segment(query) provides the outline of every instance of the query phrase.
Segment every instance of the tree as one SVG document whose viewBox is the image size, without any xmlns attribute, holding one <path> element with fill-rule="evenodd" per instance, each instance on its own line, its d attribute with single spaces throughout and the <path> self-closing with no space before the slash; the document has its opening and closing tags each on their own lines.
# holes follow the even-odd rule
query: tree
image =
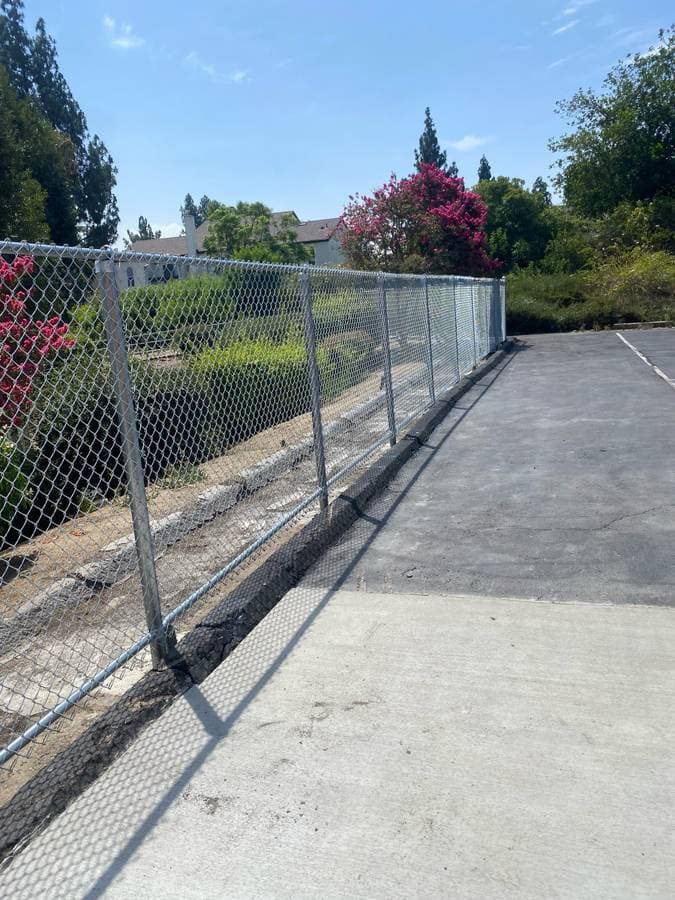
<svg viewBox="0 0 675 900">
<path fill-rule="evenodd" d="M 583 215 L 597 217 L 609 214 L 621 203 L 651 202 L 663 197 L 673 197 L 675 189 L 675 28 L 659 34 L 659 44 L 643 54 L 635 54 L 615 66 L 605 80 L 602 94 L 589 89 L 578 91 L 571 99 L 558 104 L 558 110 L 574 130 L 550 142 L 550 148 L 561 155 L 558 160 L 559 172 L 556 182 L 570 208 Z"/>
<path fill-rule="evenodd" d="M 545 207 L 540 197 L 525 189 L 522 179 L 499 177 L 480 181 L 475 189 L 487 206 L 487 245 L 490 253 L 499 257 L 502 262 L 504 270 L 508 272 L 516 266 L 525 266 L 542 258 L 552 234 L 551 225 L 545 215 Z"/>
<path fill-rule="evenodd" d="M 532 193 L 541 199 L 542 204 L 545 206 L 551 206 L 552 202 L 551 194 L 550 193 L 547 182 L 540 176 L 534 180 L 532 187 Z"/>
<path fill-rule="evenodd" d="M 212 201 L 207 195 L 203 195 L 198 205 L 196 204 L 190 193 L 186 193 L 183 204 L 180 209 L 181 216 L 190 215 L 193 217 L 196 227 L 198 227 L 207 219 L 209 207 Z"/>
<path fill-rule="evenodd" d="M 19 97 L 25 98 L 30 96 L 32 88 L 30 53 L 30 40 L 24 27 L 23 3 L 18 0 L 0 0 L 0 63 L 5 67 L 10 83 L 16 91 Z"/>
<path fill-rule="evenodd" d="M 203 222 L 208 218 L 208 213 L 210 205 L 212 201 L 207 195 L 203 195 L 200 201 L 197 209 L 198 211 L 198 217 L 199 221 L 196 220 L 195 223 L 197 226 Z"/>
<path fill-rule="evenodd" d="M 58 65 L 56 44 L 47 32 L 43 19 L 38 19 L 33 39 L 28 35 L 24 26 L 23 0 L 0 0 L 0 64 L 6 69 L 10 85 L 19 99 L 29 105 L 35 114 L 32 123 L 41 146 L 40 160 L 35 161 L 33 176 L 45 193 L 45 213 L 51 239 L 59 243 L 75 243 L 80 239 L 98 246 L 114 241 L 119 219 L 114 193 L 116 170 L 107 149 L 97 135 L 90 139 L 84 114 L 74 98 Z M 47 165 L 43 154 L 49 146 L 52 160 Z M 63 177 L 65 171 L 68 175 L 68 186 Z"/>
<path fill-rule="evenodd" d="M 131 249 L 133 243 L 142 240 L 153 240 L 161 238 L 161 230 L 154 230 L 148 221 L 144 216 L 139 216 L 138 223 L 138 232 L 133 232 L 127 229 L 127 236 L 124 240 L 125 248 Z"/>
<path fill-rule="evenodd" d="M 63 243 L 74 243 L 76 239 L 76 212 L 73 196 L 72 168 L 73 164 L 72 146 L 67 136 L 58 134 L 36 111 L 29 101 L 20 99 L 10 84 L 5 68 L 0 65 L 0 195 L 0 236 L 20 240 L 43 241 L 56 240 Z"/>
<path fill-rule="evenodd" d="M 420 172 L 422 164 L 430 164 L 456 178 L 458 172 L 457 167 L 454 161 L 448 167 L 447 162 L 447 153 L 441 150 L 436 131 L 431 115 L 429 106 L 425 110 L 424 129 L 419 140 L 419 148 L 414 151 L 416 169 Z"/>
<path fill-rule="evenodd" d="M 487 208 L 477 193 L 465 190 L 463 179 L 450 176 L 436 166 L 421 162 L 419 172 L 399 181 L 394 175 L 370 197 L 352 196 L 340 220 L 340 239 L 349 264 L 356 268 L 473 275 L 484 275 L 493 271 L 499 263 L 489 257 L 485 249 Z"/>
<path fill-rule="evenodd" d="M 44 19 L 39 18 L 35 27 L 35 35 L 30 44 L 30 71 L 36 105 L 40 111 L 56 130 L 69 136 L 74 146 L 81 154 L 84 149 L 87 133 L 87 124 L 85 116 L 75 99 L 58 65 L 55 40 L 47 34 Z"/>
<path fill-rule="evenodd" d="M 492 179 L 491 167 L 485 155 L 483 155 L 480 160 L 478 171 L 478 181 L 484 181 Z"/>
<path fill-rule="evenodd" d="M 102 247 L 115 241 L 119 220 L 119 212 L 116 199 L 113 192 L 116 182 L 117 169 L 107 149 L 98 136 L 94 135 L 87 145 L 80 189 L 80 232 L 82 243 L 95 247 Z"/>
<path fill-rule="evenodd" d="M 312 262 L 312 250 L 296 241 L 295 220 L 290 214 L 275 219 L 270 208 L 260 202 L 249 203 L 239 202 L 235 207 L 211 202 L 209 210 L 210 227 L 204 242 L 207 252 L 214 255 L 237 259 L 289 263 Z"/>
</svg>

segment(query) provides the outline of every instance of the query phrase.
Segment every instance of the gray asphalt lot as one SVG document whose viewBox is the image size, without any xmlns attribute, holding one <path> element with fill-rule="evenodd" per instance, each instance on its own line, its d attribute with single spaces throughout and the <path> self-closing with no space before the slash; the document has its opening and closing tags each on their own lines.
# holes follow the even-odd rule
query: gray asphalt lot
<svg viewBox="0 0 675 900">
<path fill-rule="evenodd" d="M 557 600 L 673 605 L 675 590 L 675 468 L 671 459 L 675 438 L 675 391 L 611 332 L 589 334 L 528 336 L 521 338 L 520 349 L 450 414 L 373 509 L 373 521 L 357 525 L 368 545 L 367 554 L 344 573 L 344 587 L 390 591 L 451 592 Z M 337 567 L 351 560 L 352 535 L 328 552 Z M 675 331 L 663 331 L 647 336 L 665 354 L 675 351 Z"/>
</svg>

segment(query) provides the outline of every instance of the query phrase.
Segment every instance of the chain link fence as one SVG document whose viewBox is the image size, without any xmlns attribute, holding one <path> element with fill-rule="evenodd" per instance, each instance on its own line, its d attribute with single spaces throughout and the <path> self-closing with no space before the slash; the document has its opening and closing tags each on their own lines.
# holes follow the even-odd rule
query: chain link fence
<svg viewBox="0 0 675 900">
<path fill-rule="evenodd" d="M 7 768 L 77 703 L 124 668 L 170 662 L 178 629 L 189 630 L 191 609 L 271 539 L 327 501 L 361 464 L 398 437 L 407 424 L 505 340 L 504 285 L 499 280 L 385 274 L 0 242 L 0 763 Z"/>
</svg>

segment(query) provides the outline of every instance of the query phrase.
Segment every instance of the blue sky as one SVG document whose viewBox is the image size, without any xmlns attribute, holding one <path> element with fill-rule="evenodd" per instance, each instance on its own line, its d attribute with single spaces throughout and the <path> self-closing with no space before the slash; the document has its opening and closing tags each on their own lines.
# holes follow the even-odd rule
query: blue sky
<svg viewBox="0 0 675 900">
<path fill-rule="evenodd" d="M 294 209 L 302 219 L 339 215 L 350 192 L 370 192 L 394 171 L 401 176 L 410 171 L 426 105 L 430 105 L 440 139 L 469 185 L 474 183 L 479 158 L 484 151 L 495 174 L 518 176 L 530 183 L 538 174 L 549 178 L 552 159 L 546 142 L 563 128 L 554 110 L 556 100 L 570 96 L 578 86 L 599 86 L 610 65 L 629 52 L 646 49 L 672 18 L 672 4 L 661 0 L 543 0 L 403 3 L 383 0 L 324 2 L 297 0 L 202 0 L 198 3 L 170 0 L 25 0 L 27 27 L 41 15 L 57 41 L 61 67 L 87 116 L 91 131 L 100 133 L 119 167 L 117 195 L 122 218 L 120 233 L 143 215 L 167 234 L 177 233 L 180 204 L 186 191 L 228 202 L 260 199 L 276 210 Z"/>
</svg>

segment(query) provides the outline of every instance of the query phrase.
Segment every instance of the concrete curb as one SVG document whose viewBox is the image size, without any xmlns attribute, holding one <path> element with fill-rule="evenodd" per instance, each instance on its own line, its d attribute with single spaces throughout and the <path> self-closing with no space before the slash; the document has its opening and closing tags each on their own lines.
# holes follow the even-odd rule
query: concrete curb
<svg viewBox="0 0 675 900">
<path fill-rule="evenodd" d="M 0 810 L 0 861 L 10 859 L 38 831 L 80 794 L 114 761 L 149 722 L 157 718 L 178 696 L 205 679 L 233 650 L 300 579 L 312 563 L 358 519 L 371 499 L 381 492 L 465 393 L 506 357 L 514 345 L 509 340 L 480 366 L 437 400 L 433 407 L 413 423 L 394 447 L 388 449 L 354 483 L 258 567 L 196 626 L 177 646 L 179 663 L 171 669 L 149 672 L 65 750 L 49 763 Z"/>
</svg>

